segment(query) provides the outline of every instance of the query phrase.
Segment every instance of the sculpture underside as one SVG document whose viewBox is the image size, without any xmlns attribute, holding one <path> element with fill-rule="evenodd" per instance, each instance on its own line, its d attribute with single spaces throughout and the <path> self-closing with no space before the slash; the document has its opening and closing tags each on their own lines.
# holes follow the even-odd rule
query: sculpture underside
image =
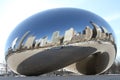
<svg viewBox="0 0 120 80">
<path fill-rule="evenodd" d="M 26 50 L 21 52 L 17 51 L 16 53 L 8 55 L 7 62 L 10 68 L 15 72 L 19 74 L 31 76 L 32 75 L 40 75 L 46 73 L 63 68 L 69 71 L 79 74 L 84 74 L 88 75 L 99 74 L 104 72 L 109 68 L 110 68 L 115 58 L 116 54 L 115 55 L 115 50 L 114 45 L 109 42 L 99 41 L 86 41 L 88 42 L 76 43 L 75 43 L 67 45 L 55 47 L 40 48 L 32 50 Z"/>
</svg>

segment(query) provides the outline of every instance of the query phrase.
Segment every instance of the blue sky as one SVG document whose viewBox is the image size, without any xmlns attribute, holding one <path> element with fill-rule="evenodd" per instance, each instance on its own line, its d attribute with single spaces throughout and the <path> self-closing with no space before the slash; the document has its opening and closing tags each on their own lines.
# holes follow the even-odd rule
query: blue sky
<svg viewBox="0 0 120 80">
<path fill-rule="evenodd" d="M 103 18 L 110 24 L 114 31 L 116 35 L 117 40 L 116 38 L 118 48 L 117 59 L 119 59 L 120 57 L 120 36 L 119 38 L 120 32 L 120 5 L 119 7 L 120 0 L 0 0 L 0 45 L 1 43 L 0 49 L 1 53 L 0 58 L 0 62 L 3 62 L 4 58 L 4 51 L 5 43 L 7 39 L 7 38 L 10 33 L 15 27 L 16 26 L 22 21 L 28 17 L 34 14 L 42 11 L 45 10 L 53 8 L 67 7 L 71 7 L 83 9 L 90 11 L 102 17 Z"/>
</svg>

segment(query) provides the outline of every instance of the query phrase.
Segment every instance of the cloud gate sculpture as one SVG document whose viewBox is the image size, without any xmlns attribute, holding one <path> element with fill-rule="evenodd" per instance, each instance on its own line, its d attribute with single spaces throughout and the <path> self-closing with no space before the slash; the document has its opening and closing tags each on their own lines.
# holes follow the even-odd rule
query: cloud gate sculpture
<svg viewBox="0 0 120 80">
<path fill-rule="evenodd" d="M 114 33 L 111 28 L 107 23 L 107 22 L 100 17 L 90 12 L 84 10 L 73 8 L 58 8 L 56 9 L 52 9 L 38 13 L 28 18 L 19 24 L 12 32 L 9 36 L 7 41 L 6 44 L 5 51 L 6 61 L 11 70 L 15 72 L 16 73 L 29 76 L 38 75 L 39 75 L 57 70 L 63 68 L 66 70 L 79 74 L 84 75 L 89 75 L 100 74 L 104 72 L 110 68 L 114 61 L 116 56 L 116 51 L 117 51 L 115 42 Z"/>
</svg>

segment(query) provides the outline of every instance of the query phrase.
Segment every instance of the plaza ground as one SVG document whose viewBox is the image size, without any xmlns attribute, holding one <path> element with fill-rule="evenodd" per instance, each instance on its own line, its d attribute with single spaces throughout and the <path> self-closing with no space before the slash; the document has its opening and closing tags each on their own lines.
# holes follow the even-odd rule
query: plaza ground
<svg viewBox="0 0 120 80">
<path fill-rule="evenodd" d="M 85 76 L 87 75 L 81 76 L 76 75 L 78 76 L 74 75 L 71 75 L 73 76 L 39 76 L 25 77 L 6 77 L 8 76 L 4 77 L 0 77 L 0 80 L 120 80 L 120 75 L 97 75 Z"/>
</svg>

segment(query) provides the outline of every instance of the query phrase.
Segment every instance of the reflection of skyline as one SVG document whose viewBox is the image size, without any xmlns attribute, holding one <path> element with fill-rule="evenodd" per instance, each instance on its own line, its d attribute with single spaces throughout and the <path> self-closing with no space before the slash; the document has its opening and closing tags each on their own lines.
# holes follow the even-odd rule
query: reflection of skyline
<svg viewBox="0 0 120 80">
<path fill-rule="evenodd" d="M 37 39 L 36 38 L 36 37 L 29 34 L 30 32 L 31 31 L 27 31 L 21 38 L 21 40 L 19 37 L 15 38 L 13 41 L 12 45 L 9 49 L 11 52 L 11 50 L 14 51 L 23 50 L 36 48 L 45 47 L 51 46 L 62 45 L 71 43 L 82 42 L 91 40 L 95 40 L 100 41 L 98 40 L 108 41 L 112 41 L 110 42 L 114 43 L 114 41 L 113 37 L 111 33 L 108 33 L 107 29 L 106 28 L 102 26 L 103 27 L 99 27 L 96 23 L 90 22 L 92 24 L 93 28 L 92 30 L 89 26 L 85 26 L 87 27 L 82 31 L 84 32 L 77 32 L 73 29 L 75 28 L 71 28 L 67 30 L 66 30 L 64 35 L 60 36 L 60 31 L 57 31 L 53 32 L 52 36 L 51 37 L 51 41 L 48 40 L 48 36 L 44 36 L 43 38 Z M 19 40 L 17 39 L 19 38 Z M 9 54 L 9 51 L 8 52 Z"/>
<path fill-rule="evenodd" d="M 56 9 L 45 11 L 44 11 L 33 16 L 29 18 L 28 18 L 22 22 L 18 25 L 16 27 L 9 36 L 7 42 L 6 41 L 5 51 L 7 51 L 7 50 L 10 46 L 13 40 L 17 37 L 21 37 L 25 34 L 24 33 L 28 31 L 28 30 L 31 31 L 31 34 L 36 36 L 37 40 L 38 39 L 45 36 L 46 34 L 48 37 L 48 39 L 49 41 L 52 35 L 51 31 L 52 32 L 60 30 L 58 31 L 60 31 L 60 35 L 64 35 L 64 31 L 70 28 L 70 27 L 74 27 L 74 28 L 77 32 L 81 32 L 83 31 L 85 26 L 90 26 L 88 27 L 93 28 L 93 26 L 88 22 L 91 20 L 100 26 L 104 26 L 108 31 L 114 35 L 114 33 L 109 24 L 100 17 L 91 13 L 90 12 L 78 9 L 73 9 L 65 8 L 63 9 L 58 9 L 56 12 Z M 62 12 L 62 14 L 58 14 L 60 13 Z M 84 14 L 85 16 L 82 15 Z"/>
</svg>

